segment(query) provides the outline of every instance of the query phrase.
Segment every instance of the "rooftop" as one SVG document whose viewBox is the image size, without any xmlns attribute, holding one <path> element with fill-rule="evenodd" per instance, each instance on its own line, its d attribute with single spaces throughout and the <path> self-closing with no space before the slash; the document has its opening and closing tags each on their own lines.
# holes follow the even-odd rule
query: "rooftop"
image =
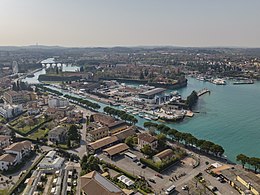
<svg viewBox="0 0 260 195">
<path fill-rule="evenodd" d="M 31 147 L 32 143 L 29 141 L 24 141 L 20 142 L 14 143 L 9 146 L 6 148 L 4 149 L 7 150 L 17 151 L 19 152 L 25 149 L 29 149 Z"/>
<path fill-rule="evenodd" d="M 7 140 L 11 138 L 10 136 L 0 135 L 0 142 L 6 141 Z"/>
<path fill-rule="evenodd" d="M 146 142 L 151 143 L 157 140 L 155 137 L 147 133 L 142 133 L 138 135 L 138 139 L 142 140 Z"/>
<path fill-rule="evenodd" d="M 150 90 L 149 90 L 145 92 L 142 92 L 141 95 L 145 95 L 149 96 L 164 92 L 165 91 L 167 90 L 163 88 L 155 88 Z"/>
<path fill-rule="evenodd" d="M 173 156 L 173 151 L 170 149 L 166 149 L 161 152 L 155 155 L 157 157 L 161 159 L 164 159 L 170 156 Z"/>
<path fill-rule="evenodd" d="M 114 146 L 108 148 L 104 150 L 103 151 L 107 153 L 111 156 L 118 154 L 125 151 L 129 149 L 129 148 L 125 143 L 121 143 L 119 144 L 118 144 Z"/>
<path fill-rule="evenodd" d="M 88 144 L 91 148 L 95 150 L 103 147 L 110 144 L 115 142 L 119 140 L 118 139 L 116 136 L 109 136 L 105 137 L 89 144 Z"/>
<path fill-rule="evenodd" d="M 4 155 L 0 156 L 0 161 L 10 162 L 14 162 L 16 158 L 16 155 L 12 154 L 2 154 Z"/>
<path fill-rule="evenodd" d="M 97 172 L 95 171 L 93 171 L 81 177 L 81 188 L 86 194 L 95 195 L 93 194 L 112 195 L 124 195 L 125 193 L 118 187 L 110 181 L 108 180 Z"/>
</svg>

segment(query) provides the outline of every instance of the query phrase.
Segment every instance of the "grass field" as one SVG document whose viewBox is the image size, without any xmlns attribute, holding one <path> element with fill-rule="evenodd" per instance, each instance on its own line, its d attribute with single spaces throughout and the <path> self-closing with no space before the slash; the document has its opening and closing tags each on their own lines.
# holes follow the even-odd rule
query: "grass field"
<svg viewBox="0 0 260 195">
<path fill-rule="evenodd" d="M 45 128 L 47 129 L 42 130 L 44 129 L 39 129 L 33 133 L 28 136 L 27 137 L 34 140 L 37 140 L 37 138 L 40 139 L 44 137 L 48 134 L 49 130 L 50 129 Z"/>
</svg>

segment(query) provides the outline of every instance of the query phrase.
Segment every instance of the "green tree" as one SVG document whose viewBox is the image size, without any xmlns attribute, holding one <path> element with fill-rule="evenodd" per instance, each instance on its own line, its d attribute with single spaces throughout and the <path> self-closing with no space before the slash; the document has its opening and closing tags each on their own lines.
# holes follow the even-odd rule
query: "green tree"
<svg viewBox="0 0 260 195">
<path fill-rule="evenodd" d="M 257 171 L 260 167 L 260 159 L 255 157 L 250 157 L 248 160 L 248 164 L 252 165 L 254 168 L 254 172 L 257 173 Z"/>
<path fill-rule="evenodd" d="M 159 134 L 156 136 L 158 140 L 158 145 L 160 148 L 164 148 L 166 145 L 166 143 L 167 139 L 165 134 L 159 133 L 161 134 Z"/>
<path fill-rule="evenodd" d="M 125 143 L 131 148 L 135 147 L 134 146 L 134 143 L 133 136 L 129 136 L 125 139 Z"/>
<path fill-rule="evenodd" d="M 243 154 L 240 154 L 236 156 L 236 160 L 241 162 L 241 163 L 244 169 L 245 164 L 248 162 L 249 158 L 248 156 L 247 158 L 247 156 Z"/>
<path fill-rule="evenodd" d="M 145 144 L 141 150 L 142 153 L 150 157 L 152 156 L 154 152 L 151 147 L 151 146 L 147 144 L 146 146 Z"/>
</svg>

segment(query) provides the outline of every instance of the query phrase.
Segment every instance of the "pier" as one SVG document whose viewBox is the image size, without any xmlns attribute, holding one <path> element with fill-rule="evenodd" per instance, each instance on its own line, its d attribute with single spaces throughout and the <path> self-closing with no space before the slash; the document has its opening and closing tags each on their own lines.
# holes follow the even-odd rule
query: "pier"
<svg viewBox="0 0 260 195">
<path fill-rule="evenodd" d="M 207 93 L 211 94 L 210 93 L 210 90 L 209 90 L 205 88 L 197 92 L 198 97 L 199 97 Z"/>
</svg>

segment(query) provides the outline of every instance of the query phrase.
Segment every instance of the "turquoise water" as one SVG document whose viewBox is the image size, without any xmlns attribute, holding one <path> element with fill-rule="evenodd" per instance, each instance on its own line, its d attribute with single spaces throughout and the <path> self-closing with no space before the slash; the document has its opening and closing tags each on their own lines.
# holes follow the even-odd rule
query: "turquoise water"
<svg viewBox="0 0 260 195">
<path fill-rule="evenodd" d="M 201 112 L 195 114 L 194 118 L 185 118 L 181 123 L 165 123 L 169 126 L 183 132 L 188 132 L 200 139 L 206 139 L 223 146 L 225 150 L 225 154 L 230 160 L 235 161 L 236 155 L 242 153 L 247 154 L 245 155 L 260 157 L 260 81 L 252 85 L 233 85 L 230 83 L 224 86 L 216 85 L 206 82 L 199 81 L 193 78 L 188 78 L 188 87 L 178 90 L 184 98 L 194 90 L 198 91 L 204 88 L 210 89 L 211 93 L 201 96 L 195 109 Z M 139 121 L 137 125 L 142 126 L 146 119 L 136 117 Z M 107 105 L 100 103 L 101 107 L 100 111 Z"/>
<path fill-rule="evenodd" d="M 243 153 L 249 156 L 255 156 L 260 157 L 260 83 L 258 82 L 252 85 L 235 85 L 229 84 L 225 86 L 219 86 L 206 82 L 199 81 L 193 78 L 189 78 L 188 86 L 178 91 L 184 96 L 190 94 L 192 90 L 199 90 L 203 88 L 207 88 L 211 90 L 211 94 L 206 94 L 201 97 L 200 98 L 196 109 L 202 113 L 196 114 L 193 118 L 185 120 L 181 123 L 168 125 L 182 131 L 191 133 L 197 137 L 203 139 L 207 139 L 223 146 L 229 159 L 235 161 L 236 155 L 240 153 Z"/>
</svg>

